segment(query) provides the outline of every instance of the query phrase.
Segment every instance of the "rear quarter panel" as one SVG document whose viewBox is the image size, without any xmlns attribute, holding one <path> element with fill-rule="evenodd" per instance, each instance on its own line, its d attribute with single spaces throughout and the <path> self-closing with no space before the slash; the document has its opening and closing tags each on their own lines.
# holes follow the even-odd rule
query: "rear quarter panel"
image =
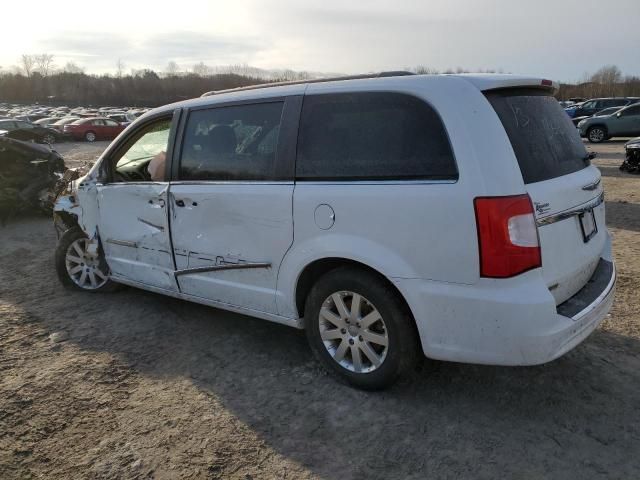
<svg viewBox="0 0 640 480">
<path fill-rule="evenodd" d="M 278 278 L 279 314 L 296 317 L 295 297 L 296 283 L 305 266 L 319 258 L 342 257 L 366 264 L 389 278 L 424 279 L 447 283 L 474 284 L 479 280 L 478 246 L 473 198 L 484 195 L 512 195 L 524 192 L 524 184 L 510 145 L 497 116 L 481 92 L 464 79 L 439 77 L 425 78 L 398 77 L 389 79 L 384 85 L 366 80 L 345 82 L 339 85 L 310 84 L 306 94 L 347 91 L 396 91 L 412 94 L 431 104 L 440 114 L 450 139 L 459 171 L 459 181 L 450 183 L 408 182 L 297 182 L 294 193 L 294 243 L 283 260 Z M 336 214 L 333 228 L 324 231 L 315 224 L 314 211 L 321 204 L 330 205 Z"/>
</svg>

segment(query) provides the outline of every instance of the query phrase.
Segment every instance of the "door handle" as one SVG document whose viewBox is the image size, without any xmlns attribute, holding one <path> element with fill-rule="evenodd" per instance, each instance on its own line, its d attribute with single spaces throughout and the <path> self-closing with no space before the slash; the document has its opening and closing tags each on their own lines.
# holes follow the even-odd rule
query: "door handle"
<svg viewBox="0 0 640 480">
<path fill-rule="evenodd" d="M 175 202 L 176 206 L 180 207 L 184 207 L 185 206 L 185 202 L 181 199 L 176 199 Z"/>
</svg>

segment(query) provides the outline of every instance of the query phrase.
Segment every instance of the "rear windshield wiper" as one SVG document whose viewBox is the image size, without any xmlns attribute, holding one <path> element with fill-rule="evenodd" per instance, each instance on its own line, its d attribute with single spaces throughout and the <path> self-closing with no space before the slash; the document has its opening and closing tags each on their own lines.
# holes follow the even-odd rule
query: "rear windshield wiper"
<svg viewBox="0 0 640 480">
<path fill-rule="evenodd" d="M 588 152 L 588 154 L 581 159 L 586 163 L 588 163 L 595 158 L 596 158 L 597 154 L 597 152 Z"/>
</svg>

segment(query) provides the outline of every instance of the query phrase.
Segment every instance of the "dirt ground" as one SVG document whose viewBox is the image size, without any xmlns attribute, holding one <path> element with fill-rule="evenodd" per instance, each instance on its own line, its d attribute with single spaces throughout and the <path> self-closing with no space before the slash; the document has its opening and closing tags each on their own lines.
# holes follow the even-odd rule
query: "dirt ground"
<svg viewBox="0 0 640 480">
<path fill-rule="evenodd" d="M 382 393 L 364 393 L 339 384 L 323 373 L 310 354 L 301 332 L 274 324 L 133 289 L 111 294 L 73 293 L 62 288 L 55 276 L 52 259 L 56 237 L 50 221 L 42 217 L 24 218 L 0 230 L 0 479 L 27 478 L 115 479 L 119 478 L 340 479 L 514 478 L 523 479 L 631 479 L 640 477 L 640 177 L 621 173 L 623 142 L 617 141 L 595 148 L 606 188 L 606 208 L 619 272 L 617 298 L 610 316 L 592 336 L 568 355 L 547 365 L 528 368 L 505 368 L 430 362 L 411 380 Z M 64 144 L 58 148 L 74 164 L 94 158 L 106 144 Z"/>
</svg>

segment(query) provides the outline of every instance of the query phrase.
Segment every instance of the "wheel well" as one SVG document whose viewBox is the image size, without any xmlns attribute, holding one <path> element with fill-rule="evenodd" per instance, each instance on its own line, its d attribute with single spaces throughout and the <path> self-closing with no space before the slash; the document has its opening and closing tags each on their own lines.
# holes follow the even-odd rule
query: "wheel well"
<svg viewBox="0 0 640 480">
<path fill-rule="evenodd" d="M 297 282 L 295 296 L 297 312 L 300 317 L 304 316 L 305 303 L 309 292 L 315 283 L 321 276 L 334 269 L 344 266 L 354 266 L 370 272 L 378 277 L 394 290 L 406 308 L 408 313 L 411 313 L 409 306 L 401 292 L 398 289 L 386 276 L 369 266 L 360 262 L 344 258 L 324 258 L 313 262 L 306 266 L 300 275 Z"/>
<path fill-rule="evenodd" d="M 602 124 L 596 124 L 594 125 L 590 125 L 587 131 L 591 130 L 592 129 L 597 127 L 602 129 L 606 132 L 608 132 L 606 125 Z"/>
<path fill-rule="evenodd" d="M 60 220 L 61 223 L 65 226 L 67 230 L 74 227 L 79 227 L 78 218 L 75 214 L 72 214 L 68 212 L 63 211 L 59 211 L 54 213 L 54 217 L 57 216 Z"/>
</svg>

